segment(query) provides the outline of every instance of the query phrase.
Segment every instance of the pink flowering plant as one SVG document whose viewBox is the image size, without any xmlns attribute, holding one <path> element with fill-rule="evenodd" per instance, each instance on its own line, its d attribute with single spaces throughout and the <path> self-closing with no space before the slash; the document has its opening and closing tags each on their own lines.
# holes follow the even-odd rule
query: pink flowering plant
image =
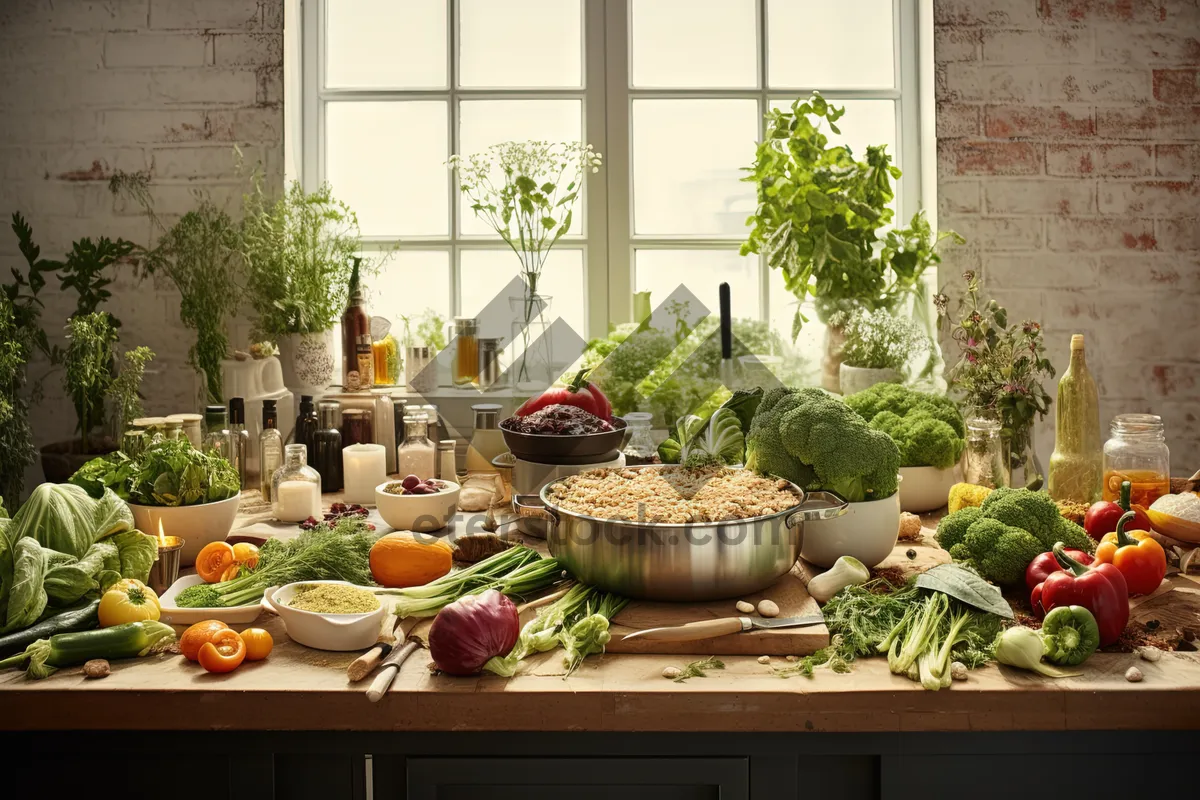
<svg viewBox="0 0 1200 800">
<path fill-rule="evenodd" d="M 978 276 L 972 270 L 963 274 L 966 284 L 965 294 L 958 305 L 957 319 L 952 320 L 948 310 L 949 300 L 943 292 L 934 297 L 941 327 L 947 329 L 959 348 L 959 360 L 950 368 L 947 376 L 951 391 L 967 415 L 991 417 L 1000 421 L 1002 436 L 1009 445 L 1011 467 L 1018 467 L 1028 451 L 1034 422 L 1047 415 L 1052 399 L 1041 382 L 1055 377 L 1055 369 L 1046 357 L 1042 327 L 1038 322 L 1029 320 L 1009 326 L 1007 311 L 994 300 L 982 301 Z"/>
</svg>

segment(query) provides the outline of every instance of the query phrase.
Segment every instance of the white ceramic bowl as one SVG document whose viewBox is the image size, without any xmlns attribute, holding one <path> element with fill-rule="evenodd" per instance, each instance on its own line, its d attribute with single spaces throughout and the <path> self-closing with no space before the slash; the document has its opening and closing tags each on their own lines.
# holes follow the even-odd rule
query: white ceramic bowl
<svg viewBox="0 0 1200 800">
<path fill-rule="evenodd" d="M 408 494 L 398 495 L 385 492 L 383 488 L 399 480 L 390 480 L 375 488 L 375 501 L 378 512 L 384 521 L 392 528 L 417 532 L 431 532 L 446 527 L 454 517 L 460 492 L 459 484 L 449 481 L 441 481 L 446 487 L 436 494 Z"/>
<path fill-rule="evenodd" d="M 900 511 L 900 492 L 880 500 L 850 503 L 846 513 L 840 517 L 805 522 L 801 558 L 820 567 L 831 567 L 839 557 L 847 555 L 855 557 L 869 568 L 878 565 L 891 554 L 898 538 Z"/>
<path fill-rule="evenodd" d="M 900 472 L 902 479 L 899 493 L 901 510 L 912 513 L 922 513 L 939 509 L 947 504 L 950 489 L 959 479 L 959 471 L 956 465 L 948 469 L 939 469 L 931 467 L 901 467 Z"/>
<path fill-rule="evenodd" d="M 280 616 L 284 623 L 288 636 L 299 644 L 316 649 L 332 651 L 347 651 L 362 650 L 372 647 L 378 640 L 383 619 L 388 613 L 388 606 L 381 602 L 379 608 L 372 612 L 353 614 L 326 614 L 295 609 L 287 605 L 291 600 L 300 586 L 315 584 L 331 584 L 354 585 L 343 581 L 306 581 L 269 588 L 265 593 L 263 603 Z"/>
<path fill-rule="evenodd" d="M 210 619 L 216 619 L 229 624 L 244 624 L 252 622 L 262 613 L 263 607 L 261 602 L 229 608 L 185 608 L 176 606 L 176 599 L 179 593 L 190 587 L 205 582 L 197 575 L 189 575 L 180 578 L 166 590 L 160 598 L 161 612 L 160 621 L 168 624 L 183 626 Z"/>
<path fill-rule="evenodd" d="M 173 507 L 140 505 L 129 503 L 137 530 L 157 537 L 159 519 L 165 535 L 179 537 L 185 541 L 180 556 L 182 566 L 192 566 L 200 550 L 211 542 L 225 540 L 233 526 L 238 510 L 241 494 L 213 503 Z"/>
</svg>

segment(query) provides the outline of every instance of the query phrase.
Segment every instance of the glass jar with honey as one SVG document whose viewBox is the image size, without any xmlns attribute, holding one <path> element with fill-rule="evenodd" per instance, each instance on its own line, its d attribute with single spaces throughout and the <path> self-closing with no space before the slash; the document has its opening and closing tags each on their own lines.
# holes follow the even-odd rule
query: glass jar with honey
<svg viewBox="0 0 1200 800">
<path fill-rule="evenodd" d="M 1130 503 L 1148 507 L 1159 497 L 1170 492 L 1169 450 L 1165 441 L 1164 426 L 1160 416 L 1148 414 L 1123 414 L 1115 417 L 1111 423 L 1109 440 L 1105 443 L 1103 453 L 1103 475 L 1102 498 L 1107 501 L 1117 501 L 1120 495 L 1120 486 L 1123 481 L 1130 481 L 1132 487 Z"/>
</svg>

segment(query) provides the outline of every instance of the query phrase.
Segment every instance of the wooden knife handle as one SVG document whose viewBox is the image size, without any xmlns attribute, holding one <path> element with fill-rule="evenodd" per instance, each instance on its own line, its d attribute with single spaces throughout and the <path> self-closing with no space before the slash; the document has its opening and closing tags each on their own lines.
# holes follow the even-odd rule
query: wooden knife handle
<svg viewBox="0 0 1200 800">
<path fill-rule="evenodd" d="M 695 622 L 679 626 L 648 630 L 639 634 L 638 638 L 650 639 L 667 642 L 684 642 L 715 638 L 744 631 L 742 618 L 733 617 Z"/>
<path fill-rule="evenodd" d="M 389 689 L 395 677 L 406 660 L 419 646 L 416 642 L 408 642 L 403 645 L 398 653 L 393 654 L 394 658 L 388 663 L 384 664 L 367 691 L 368 700 L 373 703 L 378 702 Z"/>
<path fill-rule="evenodd" d="M 388 654 L 392 648 L 391 644 L 381 642 L 376 644 L 372 649 L 360 656 L 347 667 L 347 678 L 352 682 L 360 681 L 376 669 L 380 663 Z"/>
</svg>

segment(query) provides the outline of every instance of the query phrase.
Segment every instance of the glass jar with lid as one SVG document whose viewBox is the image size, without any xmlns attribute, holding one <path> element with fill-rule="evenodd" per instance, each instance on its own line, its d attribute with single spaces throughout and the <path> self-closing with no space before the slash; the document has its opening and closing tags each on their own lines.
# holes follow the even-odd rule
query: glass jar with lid
<svg viewBox="0 0 1200 800">
<path fill-rule="evenodd" d="M 369 409 L 359 408 L 346 408 L 341 411 L 342 420 L 341 424 L 342 446 L 344 447 L 356 444 L 370 444 L 375 442 L 373 420 L 373 414 Z"/>
<path fill-rule="evenodd" d="M 629 431 L 629 437 L 626 445 L 622 450 L 626 465 L 635 466 L 659 463 L 660 459 L 657 453 L 657 449 L 651 436 L 651 423 L 653 414 L 645 412 L 631 412 L 623 416 Z"/>
<path fill-rule="evenodd" d="M 272 479 L 272 511 L 275 518 L 283 522 L 302 522 L 311 517 L 319 517 L 321 508 L 321 479 L 319 473 L 307 464 L 307 447 L 302 444 L 290 444 L 285 447 L 284 463 L 275 473 Z"/>
<path fill-rule="evenodd" d="M 1010 483 L 1010 475 L 1008 467 L 1008 460 L 1001 434 L 1002 425 L 998 420 L 988 417 L 972 417 L 966 421 L 966 458 L 964 479 L 966 483 L 993 488 L 1007 487 Z"/>
<path fill-rule="evenodd" d="M 479 368 L 478 334 L 479 326 L 477 318 L 465 317 L 455 317 L 451 336 L 452 345 L 455 349 L 453 382 L 457 387 L 474 383 L 478 380 Z"/>
<path fill-rule="evenodd" d="M 1170 490 L 1170 472 L 1169 455 L 1162 418 L 1156 415 L 1136 413 L 1115 416 L 1110 427 L 1110 436 L 1103 449 L 1103 476 L 1102 495 L 1104 500 L 1115 501 L 1119 498 L 1121 482 L 1128 480 L 1132 485 L 1131 504 L 1148 506 Z"/>
</svg>

